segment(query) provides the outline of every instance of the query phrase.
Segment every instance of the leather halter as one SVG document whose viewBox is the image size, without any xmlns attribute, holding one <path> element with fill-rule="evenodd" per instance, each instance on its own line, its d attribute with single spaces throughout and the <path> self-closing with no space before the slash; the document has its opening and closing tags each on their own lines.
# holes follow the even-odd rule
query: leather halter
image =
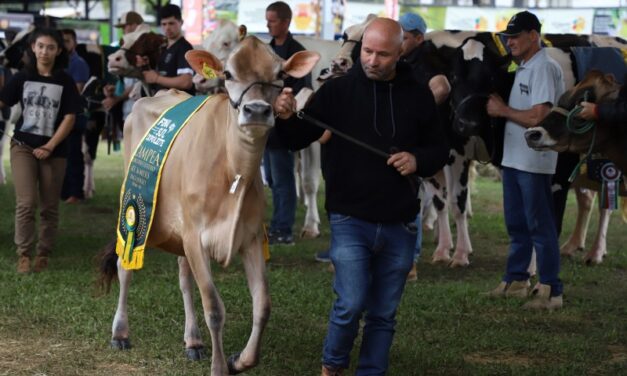
<svg viewBox="0 0 627 376">
<path fill-rule="evenodd" d="M 245 88 L 242 92 L 237 100 L 238 101 L 233 101 L 229 96 L 229 100 L 234 109 L 238 109 L 241 104 L 243 97 L 253 86 L 258 85 L 264 87 L 273 87 L 279 89 L 279 93 L 284 87 L 284 85 L 279 85 L 268 82 L 258 81 L 254 81 Z M 230 77 L 225 78 L 228 80 Z M 224 72 L 227 73 L 229 72 Z"/>
</svg>

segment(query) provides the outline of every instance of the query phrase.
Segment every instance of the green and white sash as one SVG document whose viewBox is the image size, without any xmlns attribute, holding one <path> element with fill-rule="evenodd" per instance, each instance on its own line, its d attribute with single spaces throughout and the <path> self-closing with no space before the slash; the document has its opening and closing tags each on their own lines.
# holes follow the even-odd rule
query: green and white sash
<svg viewBox="0 0 627 376">
<path fill-rule="evenodd" d="M 116 252 L 121 261 L 121 265 L 126 269 L 141 269 L 143 265 L 145 245 L 153 222 L 162 170 L 172 145 L 179 133 L 192 117 L 210 97 L 208 96 L 194 96 L 175 105 L 166 110 L 149 129 L 133 153 L 120 194 L 120 206 L 117 233 Z"/>
</svg>

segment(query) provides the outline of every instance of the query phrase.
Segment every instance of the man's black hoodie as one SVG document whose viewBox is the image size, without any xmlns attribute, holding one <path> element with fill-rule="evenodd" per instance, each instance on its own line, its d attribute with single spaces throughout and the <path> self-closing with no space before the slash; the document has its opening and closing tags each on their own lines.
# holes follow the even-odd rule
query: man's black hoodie
<svg viewBox="0 0 627 376">
<path fill-rule="evenodd" d="M 318 91 L 304 112 L 329 125 L 384 152 L 409 151 L 416 157 L 418 175 L 424 177 L 432 176 L 443 167 L 448 158 L 449 149 L 437 115 L 434 99 L 428 87 L 415 82 L 408 64 L 398 62 L 395 77 L 389 81 L 375 81 L 368 78 L 359 64 L 355 65 L 346 76 L 334 79 L 324 84 Z M 326 182 L 326 210 L 373 222 L 409 222 L 414 220 L 419 210 L 419 202 L 410 182 L 393 167 L 386 164 L 386 159 L 333 134 L 328 143 L 322 146 L 323 175 Z M 291 149 L 295 150 L 303 148 L 320 137 L 324 130 L 293 116 L 289 121 L 279 121 L 276 126 L 278 134 Z"/>
</svg>

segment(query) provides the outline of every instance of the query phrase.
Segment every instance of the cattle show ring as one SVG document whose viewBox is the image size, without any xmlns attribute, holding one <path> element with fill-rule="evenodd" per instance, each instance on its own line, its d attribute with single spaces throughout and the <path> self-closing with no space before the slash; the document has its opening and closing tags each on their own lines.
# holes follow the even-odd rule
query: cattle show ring
<svg viewBox="0 0 627 376">
<path fill-rule="evenodd" d="M 271 0 L 170 0 L 182 9 L 183 33 L 194 47 L 183 54 L 188 68 L 173 76 L 192 75 L 193 93 L 175 89 L 163 90 L 144 73 L 156 70 L 168 40 L 156 18 L 163 1 L 82 1 L 33 3 L 12 0 L 0 5 L 0 61 L 4 70 L 20 71 L 30 35 L 39 27 L 76 28 L 79 54 L 87 61 L 93 76 L 82 91 L 86 113 L 102 120 L 90 153 L 89 140 L 83 140 L 85 198 L 76 204 L 59 203 L 58 232 L 48 267 L 38 272 L 16 272 L 16 196 L 12 148 L 22 144 L 16 134 L 22 110 L 19 103 L 1 114 L 0 138 L 0 375 L 319 375 L 334 298 L 335 259 L 326 253 L 334 243 L 323 170 L 334 163 L 324 151 L 336 139 L 374 155 L 383 163 L 400 150 L 382 150 L 311 115 L 308 109 L 321 87 L 362 69 L 363 38 L 371 23 L 415 13 L 426 21 L 420 57 L 436 68 L 448 91 L 440 98 L 429 80 L 449 154 L 444 167 L 433 176 L 402 176 L 419 197 L 421 246 L 405 285 L 392 327 L 393 335 L 386 375 L 627 375 L 627 174 L 626 123 L 582 119 L 583 101 L 598 105 L 620 100 L 627 75 L 627 3 L 623 1 L 398 1 L 286 0 L 294 13 L 290 30 L 304 49 L 283 60 L 271 46 L 264 13 Z M 507 154 L 506 118 L 489 116 L 492 98 L 524 95 L 530 89 L 514 80 L 528 65 L 513 56 L 509 22 L 526 9 L 542 22 L 539 47 L 559 67 L 563 90 L 543 118 L 520 134 L 529 150 L 556 153 L 557 167 L 551 183 L 552 194 L 563 192 L 559 223 L 559 275 L 564 289 L 558 306 L 529 307 L 542 293 L 542 257 L 528 261 L 526 296 L 493 292 L 507 265 L 511 242 L 504 212 L 503 156 Z M 277 242 L 268 231 L 273 217 L 273 193 L 262 165 L 269 131 L 297 120 L 325 132 L 320 140 L 293 150 L 297 198 L 293 242 Z M 129 97 L 135 101 L 124 122 L 103 105 L 118 81 L 133 82 Z M 359 360 L 365 351 L 359 334 L 346 369 L 322 368 L 322 375 L 363 375 Z M 310 76 L 313 84 L 295 93 L 290 118 L 276 109 L 285 97 L 285 82 Z M 135 30 L 121 35 L 119 16 L 131 10 L 146 14 Z M 376 88 L 374 107 L 361 109 L 377 118 Z M 39 104 L 44 90 L 26 99 Z M 372 324 L 362 318 L 360 329 Z"/>
</svg>

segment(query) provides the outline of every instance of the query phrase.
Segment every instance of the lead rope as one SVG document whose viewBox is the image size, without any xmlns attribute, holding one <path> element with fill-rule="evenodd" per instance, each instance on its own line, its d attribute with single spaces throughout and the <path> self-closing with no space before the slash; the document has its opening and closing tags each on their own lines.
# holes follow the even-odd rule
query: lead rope
<svg viewBox="0 0 627 376">
<path fill-rule="evenodd" d="M 566 124 L 569 131 L 575 134 L 583 134 L 593 129 L 592 140 L 584 158 L 580 159 L 580 160 L 571 173 L 568 179 L 569 184 L 573 182 L 579 173 L 581 165 L 590 157 L 596 138 L 596 131 L 595 122 L 592 120 L 588 120 L 578 125 L 573 121 L 574 117 L 580 113 L 584 107 L 580 105 L 576 105 L 573 109 L 569 111 L 566 117 Z M 585 91 L 583 100 L 587 102 L 588 100 L 588 91 Z"/>
</svg>

